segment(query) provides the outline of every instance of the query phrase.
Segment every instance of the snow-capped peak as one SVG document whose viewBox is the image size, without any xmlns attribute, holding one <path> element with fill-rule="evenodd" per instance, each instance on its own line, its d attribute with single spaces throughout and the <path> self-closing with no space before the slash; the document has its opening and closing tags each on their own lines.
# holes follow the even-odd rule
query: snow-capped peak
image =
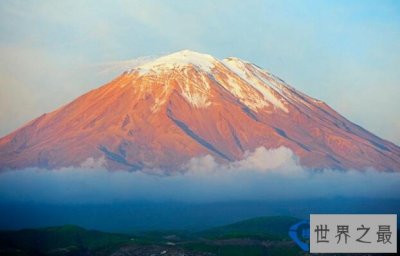
<svg viewBox="0 0 400 256">
<path fill-rule="evenodd" d="M 199 107 L 208 107 L 212 102 L 210 97 L 211 87 L 210 78 L 215 82 L 214 85 L 222 87 L 240 100 L 244 104 L 251 109 L 256 112 L 266 107 L 274 107 L 288 113 L 289 111 L 285 104 L 285 98 L 277 92 L 275 88 L 279 82 L 267 75 L 253 64 L 235 57 L 231 57 L 221 60 L 219 60 L 210 55 L 188 50 L 183 50 L 159 58 L 141 65 L 131 71 L 134 72 L 139 72 L 140 75 L 155 74 L 160 76 L 174 70 L 180 72 L 182 80 L 178 83 L 180 88 L 181 93 L 192 106 Z M 164 93 L 157 98 L 156 110 L 167 101 L 168 93 Z M 201 72 L 201 74 L 191 75 L 183 69 L 191 66 Z M 169 83 L 165 83 L 169 85 L 164 87 L 165 92 L 172 88 Z M 219 74 L 226 72 L 223 77 Z"/>
<path fill-rule="evenodd" d="M 249 85 L 259 92 L 263 96 L 260 100 L 253 96 L 249 96 L 245 97 L 240 95 L 236 92 L 236 96 L 241 97 L 243 101 L 247 102 L 248 106 L 256 111 L 258 108 L 262 108 L 266 106 L 267 102 L 287 113 L 290 112 L 284 104 L 283 98 L 281 96 L 277 96 L 278 93 L 274 90 L 276 81 L 274 79 L 273 83 L 266 78 L 264 72 L 261 73 L 257 72 L 258 68 L 251 63 L 240 59 L 235 57 L 228 57 L 230 58 L 223 59 L 222 63 L 244 81 Z"/>
<path fill-rule="evenodd" d="M 136 68 L 141 73 L 145 73 L 153 71 L 154 72 L 159 72 L 168 69 L 180 68 L 185 67 L 189 65 L 193 65 L 193 66 L 206 72 L 210 72 L 215 65 L 218 60 L 212 56 L 207 54 L 204 54 L 189 50 L 181 50 L 183 51 L 176 52 L 159 58 L 153 61 L 144 64 Z"/>
</svg>

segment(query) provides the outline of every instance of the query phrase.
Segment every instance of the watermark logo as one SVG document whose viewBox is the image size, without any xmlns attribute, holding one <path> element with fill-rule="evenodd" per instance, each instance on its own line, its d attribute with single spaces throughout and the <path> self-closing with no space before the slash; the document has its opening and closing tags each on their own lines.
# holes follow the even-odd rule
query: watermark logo
<svg viewBox="0 0 400 256">
<path fill-rule="evenodd" d="M 310 253 L 397 253 L 397 214 L 310 214 Z"/>
<path fill-rule="evenodd" d="M 297 223 L 290 227 L 289 231 L 289 235 L 296 244 L 304 251 L 309 251 L 309 247 L 310 229 L 309 221 L 308 220 L 304 220 Z"/>
<path fill-rule="evenodd" d="M 289 231 L 289 235 L 294 242 L 304 251 L 312 253 L 397 253 L 397 214 L 310 214 L 310 221 L 304 219 L 290 227 Z"/>
</svg>

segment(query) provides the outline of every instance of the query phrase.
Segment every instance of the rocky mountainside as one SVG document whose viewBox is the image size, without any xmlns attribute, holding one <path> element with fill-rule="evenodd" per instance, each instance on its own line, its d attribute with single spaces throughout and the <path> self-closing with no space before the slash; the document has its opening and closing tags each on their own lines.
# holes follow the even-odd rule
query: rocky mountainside
<svg viewBox="0 0 400 256">
<path fill-rule="evenodd" d="M 291 149 L 298 156 L 300 165 L 314 169 L 328 168 L 337 169 L 365 169 L 372 168 L 379 171 L 400 171 L 400 148 L 394 144 L 380 138 L 347 120 L 323 102 L 305 95 L 287 84 L 279 78 L 251 63 L 235 58 L 219 60 L 209 55 L 184 50 L 155 60 L 125 72 L 110 82 L 81 96 L 70 103 L 35 119 L 0 140 L 0 169 L 16 169 L 28 167 L 41 167 L 53 169 L 72 166 L 80 166 L 89 160 L 96 160 L 110 170 L 131 170 L 155 168 L 171 172 L 179 169 L 191 158 L 210 154 L 222 163 L 242 159 L 245 152 L 263 146 L 269 149 L 283 146 Z"/>
</svg>

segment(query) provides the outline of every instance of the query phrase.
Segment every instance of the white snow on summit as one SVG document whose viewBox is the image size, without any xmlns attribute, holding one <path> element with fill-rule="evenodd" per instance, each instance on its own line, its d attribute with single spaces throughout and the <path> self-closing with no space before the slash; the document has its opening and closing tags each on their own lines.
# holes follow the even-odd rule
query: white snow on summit
<svg viewBox="0 0 400 256">
<path fill-rule="evenodd" d="M 167 69 L 180 68 L 190 65 L 192 65 L 206 72 L 210 72 L 215 65 L 215 63 L 219 61 L 210 55 L 200 53 L 188 50 L 183 50 L 178 52 L 168 55 L 162 57 L 135 68 L 139 70 L 141 74 L 146 73 L 150 71 L 159 72 Z"/>
<path fill-rule="evenodd" d="M 156 75 L 173 70 L 180 70 L 174 76 L 180 76 L 179 85 L 181 94 L 186 100 L 190 104 L 194 107 L 200 108 L 210 106 L 212 102 L 210 94 L 212 80 L 228 91 L 244 104 L 254 111 L 258 111 L 267 107 L 272 107 L 271 112 L 274 109 L 279 109 L 284 112 L 288 113 L 286 92 L 288 89 L 284 82 L 274 77 L 267 72 L 249 62 L 233 57 L 219 60 L 210 55 L 187 50 L 182 50 L 143 64 L 131 70 L 132 73 L 139 73 L 139 75 Z M 154 111 L 157 111 L 161 105 L 165 104 L 168 94 L 164 93 L 161 98 L 157 98 Z M 199 71 L 196 75 L 188 74 L 188 67 L 193 67 Z M 221 72 L 226 74 L 221 76 Z M 168 90 L 169 86 L 164 89 Z"/>
<path fill-rule="evenodd" d="M 263 95 L 263 99 L 274 105 L 276 107 L 282 110 L 287 113 L 288 109 L 284 105 L 279 98 L 275 96 L 272 92 L 272 88 L 266 86 L 266 82 L 260 77 L 254 71 L 253 65 L 250 63 L 234 57 L 230 57 L 222 60 L 223 64 L 227 67 L 237 75 L 248 84 L 250 85 L 259 92 Z M 262 107 L 265 105 L 260 102 L 255 107 L 261 106 Z"/>
</svg>

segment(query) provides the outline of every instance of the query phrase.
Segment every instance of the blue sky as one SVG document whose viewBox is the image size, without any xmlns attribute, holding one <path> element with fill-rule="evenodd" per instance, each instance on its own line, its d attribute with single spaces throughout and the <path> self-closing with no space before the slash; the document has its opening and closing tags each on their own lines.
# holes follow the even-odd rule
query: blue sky
<svg viewBox="0 0 400 256">
<path fill-rule="evenodd" d="M 158 56 L 184 49 L 188 49 L 211 54 L 218 58 L 234 56 L 250 61 L 270 71 L 301 91 L 326 102 L 346 117 L 384 138 L 400 144 L 400 1 L 212 1 L 0 1 L 0 136 L 4 135 L 37 116 L 49 111 L 102 84 L 113 78 L 121 70 L 109 68 L 123 61 L 145 56 Z"/>
</svg>

